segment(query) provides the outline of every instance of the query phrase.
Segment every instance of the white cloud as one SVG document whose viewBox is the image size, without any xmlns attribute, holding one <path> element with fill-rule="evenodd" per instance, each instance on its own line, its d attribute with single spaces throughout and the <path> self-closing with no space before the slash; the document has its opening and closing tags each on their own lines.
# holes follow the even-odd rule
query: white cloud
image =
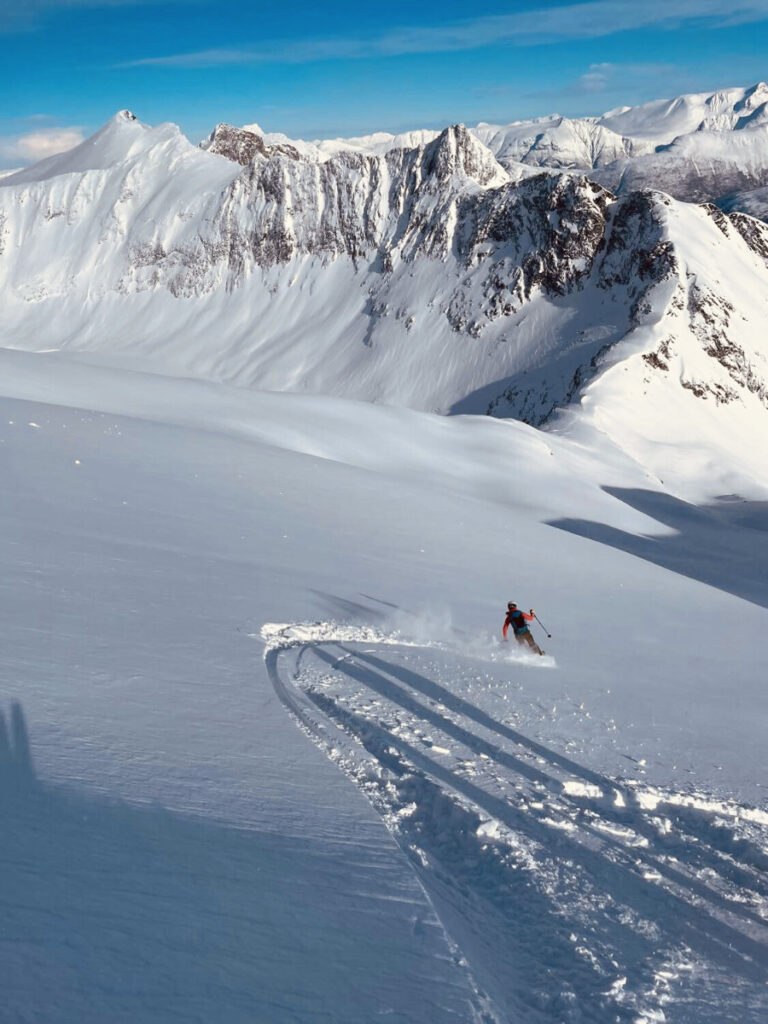
<svg viewBox="0 0 768 1024">
<path fill-rule="evenodd" d="M 597 38 L 642 28 L 673 29 L 690 22 L 703 22 L 715 27 L 768 20 L 768 0 L 645 0 L 641 3 L 630 0 L 592 0 L 565 6 L 523 11 L 507 15 L 487 16 L 444 25 L 396 29 L 376 37 L 313 38 L 275 42 L 258 48 L 221 48 L 156 57 L 147 57 L 124 63 L 120 67 L 157 66 L 200 68 L 232 64 L 284 63 L 294 64 L 341 59 L 362 59 L 431 52 L 447 52 L 476 49 L 504 42 L 515 45 L 533 45 L 583 38 Z"/>
<path fill-rule="evenodd" d="M 587 71 L 579 76 L 577 80 L 561 92 L 596 93 L 630 85 L 637 85 L 650 81 L 668 77 L 676 72 L 679 78 L 682 69 L 677 65 L 658 63 L 626 62 L 622 64 L 607 62 L 590 64 Z"/>
<path fill-rule="evenodd" d="M 669 95 L 685 91 L 693 91 L 696 84 L 687 68 L 676 64 L 644 62 L 628 62 L 624 63 L 602 62 L 590 64 L 586 70 L 575 78 L 553 88 L 542 89 L 524 93 L 523 98 L 552 101 L 558 104 L 573 100 L 577 97 L 594 97 L 601 94 L 611 95 L 619 94 L 624 102 L 645 102 L 649 97 L 644 92 L 652 85 L 654 94 L 659 83 L 664 83 Z"/>
<path fill-rule="evenodd" d="M 82 130 L 74 127 L 59 127 L 29 132 L 21 135 L 0 138 L 0 156 L 5 163 L 12 162 L 31 163 L 68 150 L 81 143 L 85 139 Z"/>
<path fill-rule="evenodd" d="M 196 0 L 0 0 L 0 32 L 28 31 L 37 27 L 48 13 L 65 12 L 75 9 L 96 9 L 145 6 L 155 4 L 178 3 L 190 3 Z"/>
<path fill-rule="evenodd" d="M 593 65 L 590 70 L 579 77 L 577 84 L 578 91 L 584 93 L 592 93 L 604 91 L 609 81 L 609 75 L 607 70 L 599 66 Z"/>
</svg>

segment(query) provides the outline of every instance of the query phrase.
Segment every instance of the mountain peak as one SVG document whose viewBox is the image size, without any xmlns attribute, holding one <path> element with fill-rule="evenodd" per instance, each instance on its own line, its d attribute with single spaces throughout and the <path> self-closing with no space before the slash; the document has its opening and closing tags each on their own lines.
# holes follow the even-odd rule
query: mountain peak
<svg viewBox="0 0 768 1024">
<path fill-rule="evenodd" d="M 496 159 L 490 149 L 486 146 L 461 123 L 445 128 L 437 138 L 424 148 L 424 167 L 425 173 L 442 181 L 456 174 L 472 179 L 482 186 L 505 183 L 509 177 Z"/>
<path fill-rule="evenodd" d="M 170 143 L 182 148 L 194 149 L 175 124 L 167 123 L 153 127 L 142 122 L 130 111 L 125 109 L 117 112 L 93 134 L 72 148 L 37 162 L 4 180 L 4 184 L 18 184 L 47 180 L 61 175 L 109 169 L 130 159 L 135 159 L 155 146 Z"/>
</svg>

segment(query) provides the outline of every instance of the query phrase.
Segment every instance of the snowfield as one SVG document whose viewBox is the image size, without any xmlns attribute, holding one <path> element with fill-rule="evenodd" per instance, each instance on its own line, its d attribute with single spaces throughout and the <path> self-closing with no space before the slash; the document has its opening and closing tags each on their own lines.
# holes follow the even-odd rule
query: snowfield
<svg viewBox="0 0 768 1024">
<path fill-rule="evenodd" d="M 708 479 L 710 502 L 691 504 L 668 491 L 591 427 L 547 431 L 487 418 L 445 418 L 335 399 L 256 393 L 75 363 L 58 355 L 2 352 L 0 447 L 6 481 L 1 505 L 4 835 L 0 887 L 6 953 L 0 963 L 6 1018 L 57 1021 L 211 1020 L 762 1021 L 767 1011 L 768 809 L 764 791 L 766 574 L 765 502 L 757 492 L 725 500 L 728 468 Z M 539 660 L 497 640 L 507 599 L 534 606 L 553 635 Z"/>
<path fill-rule="evenodd" d="M 0 670 L 0 940 L 0 1020 L 67 1024 L 467 1022 L 478 1024 L 763 1024 L 768 1018 L 768 794 L 766 790 L 768 575 L 768 227 L 760 220 L 768 163 L 768 88 L 764 84 L 567 119 L 309 143 L 222 124 L 197 148 L 173 124 L 151 128 L 123 110 L 82 145 L 0 179 Z M 540 657 L 500 636 L 508 600 L 535 610 Z M 716 199 L 725 210 L 670 198 Z"/>
</svg>

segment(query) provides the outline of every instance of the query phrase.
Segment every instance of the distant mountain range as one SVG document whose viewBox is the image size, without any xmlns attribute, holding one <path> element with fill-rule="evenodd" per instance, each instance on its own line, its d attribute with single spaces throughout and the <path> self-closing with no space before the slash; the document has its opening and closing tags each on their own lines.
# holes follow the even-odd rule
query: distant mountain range
<svg viewBox="0 0 768 1024">
<path fill-rule="evenodd" d="M 697 202 L 711 201 L 761 217 L 768 213 L 763 186 L 768 186 L 768 84 L 760 82 L 750 87 L 687 95 L 637 106 L 618 108 L 598 117 L 568 118 L 555 115 L 504 125 L 480 124 L 468 130 L 486 146 L 514 178 L 522 176 L 525 168 L 547 168 L 583 172 L 615 192 L 624 193 L 640 188 L 658 188 L 679 199 Z M 288 139 L 285 135 L 263 133 L 257 124 L 244 128 L 264 139 L 265 144 L 289 146 L 304 156 L 321 160 L 344 151 L 382 154 L 393 148 L 412 148 L 432 141 L 439 132 L 417 131 L 396 135 L 380 133 L 358 138 L 315 141 L 310 143 Z"/>
<path fill-rule="evenodd" d="M 684 97 L 577 121 L 554 117 L 532 122 L 317 143 L 222 124 L 197 148 L 173 124 L 150 128 L 124 110 L 82 145 L 0 180 L 0 289 L 4 310 L 0 341 L 5 347 L 66 350 L 92 360 L 267 389 L 327 394 L 442 412 L 467 412 L 516 417 L 538 426 L 577 406 L 630 452 L 639 433 L 671 446 L 692 430 L 725 459 L 737 448 L 755 453 L 755 438 L 768 439 L 768 226 L 741 211 L 758 214 L 768 185 L 768 86 Z"/>
</svg>

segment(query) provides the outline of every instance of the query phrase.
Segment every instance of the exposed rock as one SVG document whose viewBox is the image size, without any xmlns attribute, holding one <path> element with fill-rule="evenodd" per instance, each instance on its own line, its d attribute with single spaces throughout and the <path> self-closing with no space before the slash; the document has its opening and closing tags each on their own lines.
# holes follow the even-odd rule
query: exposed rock
<svg viewBox="0 0 768 1024">
<path fill-rule="evenodd" d="M 300 158 L 297 150 L 289 145 L 266 145 L 262 137 L 249 131 L 226 124 L 219 124 L 206 142 L 200 147 L 245 166 L 250 163 L 257 155 L 266 156 L 279 154 L 295 160 Z"/>
<path fill-rule="evenodd" d="M 729 218 L 739 233 L 753 251 L 768 263 L 768 226 L 753 218 L 740 213 L 732 213 Z"/>
<path fill-rule="evenodd" d="M 113 166 L 89 147 L 93 170 L 68 171 L 52 179 L 0 187 L 0 269 L 12 298 L 41 307 L 55 295 L 110 295 L 131 296 L 162 291 L 197 304 L 230 292 L 240 319 L 209 340 L 214 374 L 258 384 L 266 371 L 270 386 L 304 386 L 323 368 L 304 358 L 293 368 L 281 321 L 312 335 L 316 315 L 324 319 L 322 343 L 330 353 L 337 331 L 345 350 L 360 343 L 376 369 L 358 371 L 375 398 L 404 392 L 415 406 L 463 409 L 464 393 L 444 389 L 435 401 L 419 396 L 419 380 L 396 386 L 385 353 L 393 347 L 405 361 L 425 347 L 447 363 L 436 366 L 435 379 L 467 381 L 474 397 L 469 409 L 544 424 L 562 405 L 578 400 L 624 346 L 638 357 L 640 389 L 649 381 L 729 405 L 752 395 L 765 405 L 767 369 L 754 354 L 732 303 L 691 272 L 679 223 L 695 223 L 710 266 L 712 247 L 735 255 L 731 265 L 764 281 L 761 260 L 768 260 L 768 227 L 742 214 L 726 215 L 714 205 L 686 215 L 666 194 L 648 190 L 617 196 L 583 175 L 543 173 L 512 180 L 488 148 L 461 124 L 447 129 L 422 147 L 390 149 L 380 156 L 346 149 L 323 161 L 282 144 L 269 146 L 259 134 L 220 124 L 203 153 L 172 132 L 125 124 L 105 136 Z M 276 376 L 259 350 L 270 346 L 270 331 L 281 337 L 283 364 Z M 354 395 L 355 382 L 335 364 L 341 393 Z M 27 247 L 33 249 L 45 273 L 25 271 Z M 187 197 L 168 209 L 169 174 L 179 174 L 172 195 Z M 218 356 L 229 343 L 236 354 Z M 148 161 L 155 177 L 141 173 Z M 212 184 L 201 194 L 199 180 Z"/>
</svg>

